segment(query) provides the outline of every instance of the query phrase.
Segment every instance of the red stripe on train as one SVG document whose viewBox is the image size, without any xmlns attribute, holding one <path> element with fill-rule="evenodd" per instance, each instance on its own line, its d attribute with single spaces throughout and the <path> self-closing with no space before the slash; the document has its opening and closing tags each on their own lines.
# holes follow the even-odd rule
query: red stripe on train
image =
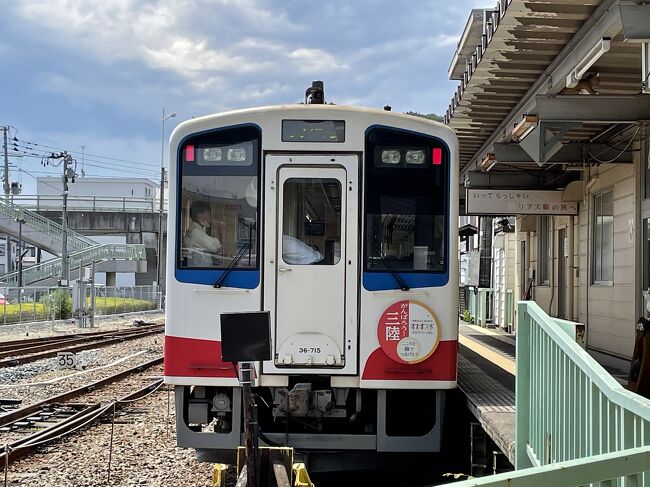
<svg viewBox="0 0 650 487">
<path fill-rule="evenodd" d="M 192 377 L 236 378 L 237 374 L 232 363 L 222 363 L 221 358 L 221 342 L 219 341 L 169 336 L 165 335 L 164 348 L 164 376 Z"/>
<path fill-rule="evenodd" d="M 362 380 L 424 380 L 447 381 L 456 381 L 458 341 L 453 341 L 440 341 L 438 347 L 432 355 L 422 362 L 415 364 L 404 364 L 395 362 L 386 355 L 381 348 L 377 348 L 368 358 L 363 373 Z"/>
</svg>

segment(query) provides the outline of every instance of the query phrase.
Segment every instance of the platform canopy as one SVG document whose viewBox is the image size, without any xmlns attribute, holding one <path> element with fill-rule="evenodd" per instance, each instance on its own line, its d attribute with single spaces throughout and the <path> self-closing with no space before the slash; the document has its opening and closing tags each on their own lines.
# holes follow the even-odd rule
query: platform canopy
<svg viewBox="0 0 650 487">
<path fill-rule="evenodd" d="M 631 141 L 639 135 L 640 121 L 650 120 L 650 95 L 645 93 L 644 76 L 650 63 L 646 41 L 650 40 L 650 5 L 627 0 L 501 0 L 495 9 L 472 10 L 449 69 L 450 78 L 460 81 L 445 116 L 445 122 L 456 131 L 460 141 L 461 185 L 475 187 L 519 187 L 545 189 L 560 189 L 580 176 L 579 171 L 571 171 L 571 167 L 594 163 L 632 163 Z"/>
</svg>

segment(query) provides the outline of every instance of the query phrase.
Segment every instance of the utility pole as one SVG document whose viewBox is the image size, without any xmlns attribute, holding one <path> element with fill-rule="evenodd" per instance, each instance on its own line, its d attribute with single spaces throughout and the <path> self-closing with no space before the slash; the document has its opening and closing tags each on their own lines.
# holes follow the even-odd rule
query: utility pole
<svg viewBox="0 0 650 487">
<path fill-rule="evenodd" d="M 19 225 L 18 246 L 18 287 L 22 289 L 23 283 L 23 259 L 27 251 L 24 251 L 23 248 L 22 227 L 25 222 L 25 219 L 21 217 L 14 218 Z"/>
<path fill-rule="evenodd" d="M 68 220 L 67 209 L 69 188 L 68 184 L 70 181 L 74 184 L 76 176 L 75 168 L 73 168 L 73 163 L 76 167 L 76 162 L 68 152 L 64 151 L 57 154 L 53 153 L 41 164 L 49 165 L 52 160 L 62 160 L 59 164 L 63 167 L 62 178 L 62 245 L 61 260 L 62 258 L 61 274 L 59 280 L 60 285 L 69 285 L 70 273 L 69 265 L 68 242 Z"/>
<path fill-rule="evenodd" d="M 162 269 L 163 257 L 164 245 L 163 246 L 164 235 L 163 228 L 164 216 L 163 212 L 164 200 L 165 168 L 161 166 L 160 194 L 159 203 L 159 223 L 158 227 L 159 229 L 158 254 L 157 277 L 157 284 L 160 288 L 162 276 Z"/>
<path fill-rule="evenodd" d="M 165 177 L 164 158 L 165 136 L 165 121 L 178 115 L 174 112 L 166 116 L 164 106 L 162 110 L 161 129 L 161 171 L 160 190 L 159 213 L 158 238 L 158 256 L 156 282 L 161 291 L 163 256 L 164 247 L 163 243 L 164 235 L 163 227 L 164 213 L 164 191 Z"/>
<path fill-rule="evenodd" d="M 82 159 L 81 172 L 81 176 L 82 178 L 85 177 L 85 145 L 81 145 L 81 150 L 82 148 L 81 155 Z"/>
<path fill-rule="evenodd" d="M 2 127 L 3 135 L 3 147 L 4 163 L 3 186 L 5 197 L 9 197 L 10 193 L 9 176 L 8 143 L 8 133 L 9 127 L 6 126 Z"/>
<path fill-rule="evenodd" d="M 67 211 L 68 193 L 69 189 L 68 184 L 69 180 L 75 181 L 75 172 L 72 167 L 72 156 L 65 151 L 63 154 L 63 171 L 62 182 L 63 186 L 62 203 L 62 225 L 63 229 L 62 234 L 62 260 L 61 281 L 65 286 L 69 285 L 70 274 L 68 250 L 68 218 Z"/>
</svg>

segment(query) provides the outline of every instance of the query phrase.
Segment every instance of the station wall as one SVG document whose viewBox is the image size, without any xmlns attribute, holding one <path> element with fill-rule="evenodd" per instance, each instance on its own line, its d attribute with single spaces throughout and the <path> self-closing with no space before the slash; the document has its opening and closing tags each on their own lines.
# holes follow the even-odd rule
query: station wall
<svg viewBox="0 0 650 487">
<path fill-rule="evenodd" d="M 630 360 L 633 350 L 636 318 L 640 312 L 642 263 L 641 239 L 636 230 L 642 228 L 639 214 L 641 202 L 640 188 L 641 165 L 638 150 L 635 164 L 604 164 L 586 170 L 583 175 L 584 187 L 583 200 L 579 202 L 579 213 L 577 217 L 549 216 L 547 230 L 549 250 L 548 260 L 549 264 L 548 283 L 540 283 L 541 260 L 539 253 L 542 227 L 541 216 L 517 217 L 517 299 L 524 298 L 523 291 L 526 287 L 522 280 L 531 278 L 534 272 L 533 298 L 547 313 L 586 324 L 588 349 L 615 359 Z M 605 233 L 611 232 L 611 240 L 612 271 L 609 279 L 596 280 L 594 260 L 594 242 L 595 212 L 602 199 L 594 199 L 611 191 L 612 215 L 601 217 L 600 222 L 606 221 Z M 560 308 L 562 297 L 560 293 L 564 295 L 564 314 Z M 565 245 L 560 232 L 567 240 Z M 568 289 L 572 284 L 573 292 Z"/>
</svg>

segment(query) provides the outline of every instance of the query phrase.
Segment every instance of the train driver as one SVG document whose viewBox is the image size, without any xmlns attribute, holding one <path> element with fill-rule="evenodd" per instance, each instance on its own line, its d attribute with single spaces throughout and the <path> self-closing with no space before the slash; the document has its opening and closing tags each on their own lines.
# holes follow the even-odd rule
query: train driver
<svg viewBox="0 0 650 487">
<path fill-rule="evenodd" d="M 188 248 L 191 252 L 190 257 L 192 267 L 209 267 L 213 266 L 213 258 L 220 250 L 222 245 L 219 239 L 208 234 L 206 229 L 210 226 L 210 208 L 209 204 L 203 201 L 194 201 L 190 208 L 190 215 L 191 221 L 188 229 L 185 234 L 184 247 Z"/>
</svg>

